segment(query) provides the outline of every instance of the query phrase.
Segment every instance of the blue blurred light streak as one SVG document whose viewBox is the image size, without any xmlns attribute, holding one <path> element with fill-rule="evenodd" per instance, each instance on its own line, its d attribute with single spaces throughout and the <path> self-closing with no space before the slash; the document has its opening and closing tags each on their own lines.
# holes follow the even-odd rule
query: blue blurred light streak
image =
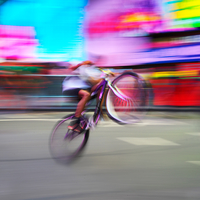
<svg viewBox="0 0 200 200">
<path fill-rule="evenodd" d="M 59 60 L 84 60 L 84 36 L 82 33 L 82 24 L 84 17 L 84 8 L 87 4 L 87 0 L 81 0 L 72 2 L 68 0 L 35 0 L 37 1 L 29 0 L 11 0 L 4 3 L 1 7 L 1 19 L 0 24 L 4 25 L 25 26 L 33 26 L 36 31 L 36 36 L 39 41 L 38 52 L 38 58 L 48 59 L 52 59 L 54 57 Z"/>
</svg>

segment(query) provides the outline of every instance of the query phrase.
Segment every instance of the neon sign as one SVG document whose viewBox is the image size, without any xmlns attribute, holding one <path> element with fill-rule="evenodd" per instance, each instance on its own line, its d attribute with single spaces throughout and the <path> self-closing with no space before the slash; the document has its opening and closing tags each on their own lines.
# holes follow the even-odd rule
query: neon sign
<svg viewBox="0 0 200 200">
<path fill-rule="evenodd" d="M 37 39 L 35 39 L 35 32 L 33 27 L 16 26 L 0 25 L 0 58 L 7 59 L 15 59 L 13 60 L 24 58 L 33 58 L 37 55 L 35 55 L 36 47 L 38 44 Z"/>
<path fill-rule="evenodd" d="M 154 28 L 156 26 L 160 24 L 161 22 L 161 18 L 158 14 L 151 12 L 131 12 L 126 14 L 118 15 L 113 15 L 109 13 L 101 17 L 96 20 L 96 19 L 91 20 L 88 24 L 88 26 L 86 29 L 90 37 L 91 36 L 98 36 L 98 34 L 103 34 L 115 32 L 125 31 L 139 29 L 143 30 L 145 32 L 151 32 Z"/>
<path fill-rule="evenodd" d="M 169 0 L 165 3 L 164 4 L 165 12 L 164 16 L 165 18 L 168 22 L 168 28 L 175 28 L 173 29 L 180 28 L 185 28 L 183 29 L 191 28 L 200 27 L 200 1 L 198 0 Z"/>
</svg>

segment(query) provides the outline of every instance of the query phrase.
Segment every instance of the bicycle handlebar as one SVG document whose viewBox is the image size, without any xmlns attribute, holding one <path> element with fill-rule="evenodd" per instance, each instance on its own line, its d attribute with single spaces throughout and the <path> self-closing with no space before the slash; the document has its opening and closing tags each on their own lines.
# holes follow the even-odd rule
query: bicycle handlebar
<svg viewBox="0 0 200 200">
<path fill-rule="evenodd" d="M 108 69 L 109 70 L 105 70 L 101 68 L 98 69 L 103 72 L 106 76 L 107 78 L 109 75 L 114 76 L 114 73 Z"/>
</svg>

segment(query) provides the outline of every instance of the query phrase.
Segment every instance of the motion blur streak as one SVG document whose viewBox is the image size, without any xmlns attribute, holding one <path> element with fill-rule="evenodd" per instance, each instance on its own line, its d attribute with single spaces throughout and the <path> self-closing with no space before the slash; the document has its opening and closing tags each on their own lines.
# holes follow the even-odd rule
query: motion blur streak
<svg viewBox="0 0 200 200">
<path fill-rule="evenodd" d="M 60 0 L 50 0 L 52 1 L 40 0 L 33 1 L 31 0 L 24 0 L 20 1 L 16 0 L 7 1 L 1 5 L 1 19 L 0 24 L 5 25 L 9 25 L 9 30 L 4 25 L 4 28 L 8 34 L 6 36 L 7 43 L 6 46 L 8 46 L 8 42 L 16 40 L 15 34 L 19 37 L 27 33 L 26 27 L 34 27 L 34 29 L 38 43 L 36 54 L 35 56 L 39 59 L 50 59 L 69 60 L 75 59 L 80 60 L 84 59 L 84 54 L 83 50 L 84 42 L 84 37 L 82 33 L 82 24 L 84 16 L 84 7 L 87 3 L 87 0 L 81 0 L 72 2 L 67 0 L 66 1 Z M 12 49 L 12 52 L 17 51 L 15 43 L 15 49 Z M 18 31 L 17 29 L 13 26 L 18 26 Z M 23 56 L 21 55 L 16 58 L 20 58 Z M 30 57 L 27 58 L 32 58 L 34 54 Z"/>
<path fill-rule="evenodd" d="M 199 121 L 200 101 L 200 0 L 0 0 L 0 200 L 180 200 L 200 200 L 200 147 L 199 143 L 200 129 Z M 148 111 L 140 122 L 133 125 L 122 126 L 111 121 L 106 115 L 104 103 L 103 108 L 104 115 L 99 122 L 97 129 L 91 130 L 89 142 L 86 151 L 73 164 L 66 166 L 54 162 L 49 152 L 49 138 L 52 130 L 58 120 L 75 111 L 77 104 L 74 96 L 64 96 L 62 92 L 62 85 L 64 78 L 73 76 L 68 68 L 85 60 L 91 60 L 97 66 L 109 69 L 118 75 L 128 70 L 136 73 L 143 77 L 145 81 L 140 81 L 145 85 L 145 89 L 148 99 Z M 130 92 L 135 85 L 126 79 L 119 86 L 125 94 L 134 97 L 133 101 L 126 102 L 113 96 L 113 103 L 118 113 L 133 118 L 129 113 L 131 106 L 137 104 L 137 90 Z M 93 111 L 96 100 L 89 106 Z"/>
</svg>

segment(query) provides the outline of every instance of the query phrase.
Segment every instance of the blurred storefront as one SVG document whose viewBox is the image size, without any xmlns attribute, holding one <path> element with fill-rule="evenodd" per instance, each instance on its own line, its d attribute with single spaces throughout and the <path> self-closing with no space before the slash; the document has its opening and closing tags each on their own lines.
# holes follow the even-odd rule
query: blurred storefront
<svg viewBox="0 0 200 200">
<path fill-rule="evenodd" d="M 200 106 L 200 62 L 187 63 L 172 63 L 163 65 L 157 65 L 149 80 L 153 89 L 154 96 L 153 101 L 153 106 L 190 106 L 188 107 L 196 106 Z"/>
<path fill-rule="evenodd" d="M 1 87 L 0 91 L 1 95 L 0 104 L 0 109 L 49 109 L 53 108 L 62 109 L 69 107 L 73 108 L 77 104 L 72 99 L 64 97 L 62 94 L 62 82 L 67 75 L 71 76 L 66 73 L 66 66 L 55 63 L 29 63 L 5 62 L 0 64 L 0 87 Z M 132 70 L 138 73 L 145 78 L 148 83 L 150 94 L 150 101 L 151 108 L 167 107 L 171 106 L 180 107 L 200 107 L 200 62 L 189 62 L 187 63 L 168 63 L 133 66 L 129 68 L 121 67 L 112 68 L 113 71 L 118 72 L 122 72 L 125 70 Z"/>
<path fill-rule="evenodd" d="M 63 22 L 64 11 L 59 19 L 61 24 L 54 31 L 56 34 L 52 43 L 48 42 L 51 38 L 48 32 L 43 29 L 39 32 L 38 27 L 42 27 L 42 21 L 35 28 L 33 24 L 16 26 L 6 25 L 0 25 L 0 89 L 1 96 L 0 103 L 0 109 L 49 108 L 53 107 L 62 109 L 74 105 L 73 102 L 69 102 L 62 94 L 62 82 L 66 76 L 67 62 L 59 63 L 56 61 L 63 61 L 59 56 L 61 55 L 58 49 L 62 46 L 61 53 L 67 58 L 64 60 L 72 61 L 76 58 L 89 59 L 101 66 L 111 68 L 115 71 L 132 70 L 142 75 L 148 81 L 151 92 L 151 106 L 155 108 L 160 107 L 172 106 L 179 107 L 200 107 L 200 22 L 200 2 L 196 0 L 191 1 L 187 0 L 129 0 L 125 1 L 121 0 L 92 0 L 88 1 L 82 1 L 82 3 L 73 5 L 73 13 L 68 13 L 68 21 Z M 46 49 L 45 55 L 49 54 L 49 58 L 57 52 L 58 56 L 55 60 L 51 59 L 47 60 L 41 58 L 38 53 L 38 47 Z M 59 6 L 56 2 L 52 2 L 51 7 L 40 7 L 45 8 L 50 12 L 54 10 L 55 5 L 55 11 L 62 11 L 61 0 Z M 66 35 L 66 39 L 64 33 L 68 33 L 67 23 L 69 23 L 71 31 L 68 35 L 73 35 L 73 38 Z M 83 22 L 82 26 L 84 35 L 80 35 L 80 24 L 78 19 Z M 75 11 L 80 11 L 84 6 L 86 13 L 80 12 L 76 16 Z M 70 21 L 72 14 L 75 16 L 76 28 L 73 21 Z M 70 5 L 67 2 L 63 8 L 69 9 Z M 53 27 L 48 23 L 49 30 L 56 26 L 56 22 Z M 64 31 L 61 35 L 61 28 L 65 25 Z M 59 35 L 63 36 L 58 41 Z"/>
<path fill-rule="evenodd" d="M 120 66 L 123 68 L 133 68 L 134 71 L 143 74 L 147 77 L 153 92 L 153 96 L 152 105 L 157 107 L 164 106 L 176 106 L 180 107 L 185 106 L 200 106 L 200 65 L 199 61 L 200 57 L 200 14 L 200 2 L 196 0 L 192 1 L 186 0 L 167 0 L 163 1 L 157 0 L 134 0 L 123 1 L 119 0 L 113 1 L 97 1 L 92 1 L 89 6 L 86 21 L 86 31 L 87 41 L 86 45 L 89 57 L 103 57 L 103 66 Z"/>
</svg>

